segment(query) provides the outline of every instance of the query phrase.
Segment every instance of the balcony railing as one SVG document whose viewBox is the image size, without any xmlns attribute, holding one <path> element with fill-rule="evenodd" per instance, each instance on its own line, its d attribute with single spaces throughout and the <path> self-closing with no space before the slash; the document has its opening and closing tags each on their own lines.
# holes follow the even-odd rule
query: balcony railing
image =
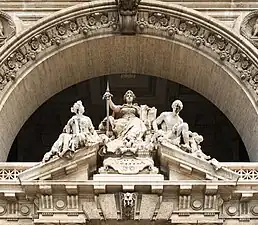
<svg viewBox="0 0 258 225">
<path fill-rule="evenodd" d="M 228 168 L 232 170 L 240 175 L 240 180 L 258 181 L 258 162 L 251 162 L 249 163 L 221 163 L 221 165 Z M 17 163 L 8 163 L 2 162 L 4 163 L 0 163 L 0 181 L 7 181 L 16 180 L 19 173 L 23 172 L 23 171 L 32 167 L 39 163 L 21 163 L 23 162 Z"/>
<path fill-rule="evenodd" d="M 222 166 L 229 168 L 240 175 L 240 180 L 247 180 L 254 181 L 258 180 L 258 162 L 251 162 L 243 163 L 239 162 L 241 163 L 222 163 L 221 162 Z"/>
<path fill-rule="evenodd" d="M 5 181 L 16 180 L 19 173 L 20 173 L 32 167 L 39 163 L 0 163 L 0 181 Z"/>
</svg>

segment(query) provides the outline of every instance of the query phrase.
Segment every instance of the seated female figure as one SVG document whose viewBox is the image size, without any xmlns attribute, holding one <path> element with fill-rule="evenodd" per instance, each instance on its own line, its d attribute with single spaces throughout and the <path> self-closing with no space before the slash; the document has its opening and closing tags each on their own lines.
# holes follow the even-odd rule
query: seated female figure
<svg viewBox="0 0 258 225">
<path fill-rule="evenodd" d="M 140 112 L 140 108 L 137 104 L 133 103 L 136 97 L 134 93 L 130 89 L 124 94 L 124 99 L 125 103 L 122 105 L 115 105 L 109 96 L 107 99 L 110 107 L 117 116 L 118 118 L 114 120 L 114 124 L 112 124 L 111 128 L 115 135 L 115 140 L 108 143 L 109 147 L 109 152 L 112 147 L 112 151 L 116 151 L 117 147 L 122 145 L 126 145 L 127 147 L 131 147 L 135 141 L 141 141 L 147 129 L 143 121 L 139 118 Z"/>
</svg>

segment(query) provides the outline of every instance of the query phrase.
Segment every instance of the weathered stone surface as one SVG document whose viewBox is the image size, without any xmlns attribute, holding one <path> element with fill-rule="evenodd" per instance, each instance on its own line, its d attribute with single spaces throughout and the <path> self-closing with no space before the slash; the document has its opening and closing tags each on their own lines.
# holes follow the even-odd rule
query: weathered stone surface
<svg viewBox="0 0 258 225">
<path fill-rule="evenodd" d="M 239 179 L 239 175 L 236 173 L 226 168 L 220 167 L 222 168 L 217 169 L 217 166 L 210 162 L 206 160 L 201 159 L 188 153 L 184 152 L 176 146 L 172 144 L 163 142 L 165 143 L 161 143 L 161 145 L 159 149 L 159 154 L 161 159 L 161 163 L 164 167 L 168 166 L 171 161 L 173 165 L 174 164 L 177 164 L 180 168 L 182 170 L 187 174 L 191 174 L 193 170 L 199 171 L 195 174 L 197 175 L 199 172 L 199 176 L 201 176 L 203 180 L 204 179 L 216 179 L 229 180 L 233 180 L 237 181 Z M 170 179 L 174 179 L 173 175 L 169 175 Z M 184 180 L 181 176 L 179 180 Z"/>
<path fill-rule="evenodd" d="M 250 53 L 242 54 L 243 50 L 251 49 L 245 40 L 218 24 L 214 20 L 206 18 L 195 12 L 194 19 L 198 18 L 209 28 L 202 38 L 200 31 L 199 22 L 195 23 L 186 15 L 193 14 L 186 8 L 170 5 L 175 11 L 179 10 L 181 16 L 187 16 L 175 28 L 171 24 L 167 27 L 161 24 L 159 18 L 166 18 L 170 15 L 162 13 L 152 12 L 145 15 L 139 9 L 139 29 L 140 35 L 136 37 L 113 37 L 104 42 L 104 36 L 96 41 L 95 47 L 93 39 L 89 47 L 86 43 L 84 47 L 75 44 L 94 34 L 98 36 L 106 33 L 118 32 L 115 21 L 111 18 L 116 14 L 111 12 L 108 16 L 93 13 L 89 15 L 93 24 L 81 33 L 75 29 L 74 22 L 64 21 L 66 25 L 58 26 L 56 32 L 49 32 L 56 35 L 51 42 L 43 35 L 31 35 L 26 45 L 28 49 L 32 48 L 25 58 L 18 52 L 9 57 L 10 47 L 7 52 L 2 54 L 2 58 L 6 60 L 5 77 L 3 83 L 4 87 L 9 82 L 9 78 L 14 77 L 18 69 L 25 79 L 14 83 L 17 89 L 13 86 L 4 98 L 6 101 L 0 118 L 9 118 L 7 123 L 5 119 L 0 120 L 0 128 L 4 127 L 1 143 L 2 155 L 4 161 L 14 137 L 26 119 L 39 105 L 55 93 L 73 84 L 93 76 L 97 76 L 109 73 L 126 73 L 131 72 L 159 76 L 170 79 L 183 84 L 201 93 L 220 108 L 228 116 L 239 132 L 249 152 L 250 158 L 254 161 L 257 157 L 255 149 L 256 143 L 255 135 L 247 135 L 249 128 L 256 132 L 256 110 L 253 103 L 256 97 L 255 90 L 250 91 L 255 95 L 253 97 L 246 95 L 251 89 L 256 87 L 255 72 L 249 63 L 254 59 L 245 58 Z M 46 61 L 42 64 L 39 62 L 46 59 L 47 51 L 49 48 L 52 64 Z M 222 35 L 213 35 L 209 36 L 210 32 L 218 33 L 222 31 L 228 33 L 227 38 Z M 72 64 L 66 65 L 72 54 L 77 66 Z M 28 76 L 27 72 L 20 70 L 24 64 L 32 76 Z M 41 36 L 44 43 L 48 43 L 46 48 L 38 43 Z M 85 61 L 93 63 L 85 63 L 81 55 L 89 56 L 90 60 Z M 103 21 L 100 27 L 94 25 L 101 17 Z M 154 39 L 161 35 L 168 41 Z M 179 48 L 173 40 L 184 44 Z M 152 23 L 157 20 L 159 25 L 157 29 Z M 232 37 L 238 44 L 230 45 Z M 200 53 L 210 55 L 205 59 Z M 42 31 L 49 25 L 47 20 Z M 127 53 L 124 59 L 124 52 L 120 49 L 125 49 Z M 69 42 L 69 51 L 64 50 Z M 243 106 L 241 112 L 238 108 L 239 104 Z M 67 33 L 63 34 L 64 28 L 68 28 Z M 66 10 L 65 15 L 69 16 L 69 9 Z M 189 45 L 188 50 L 184 49 L 185 44 Z M 223 64 L 223 68 L 231 68 L 225 70 L 218 66 Z M 110 9 L 115 10 L 113 2 Z M 188 75 L 194 73 L 190 80 Z M 110 49 L 105 46 L 116 46 Z M 74 44 L 68 40 L 70 36 Z M 189 57 L 194 60 L 184 60 Z M 28 102 L 25 108 L 23 102 Z M 16 69 L 7 69 L 14 66 Z M 144 38 L 147 33 L 149 38 Z M 235 52 L 235 46 L 239 51 Z M 239 78 L 244 79 L 241 83 Z M 62 57 L 56 56 L 60 53 Z M 202 67 L 196 65 L 207 65 Z M 166 19 L 165 24 L 170 20 Z M 33 69 L 37 64 L 38 68 Z M 74 8 L 79 10 L 79 6 Z M 243 118 L 242 114 L 247 115 Z M 108 23 L 106 18 L 110 19 Z"/>
<path fill-rule="evenodd" d="M 1 56 L 1 63 L 5 62 L 1 72 L 1 84 L 4 89 L 1 93 L 0 130 L 1 159 L 5 161 L 10 146 L 16 134 L 31 113 L 41 104 L 55 93 L 77 82 L 99 75 L 132 72 L 163 77 L 184 84 L 201 93 L 218 106 L 229 118 L 237 128 L 247 147 L 252 160 L 257 160 L 257 110 L 255 105 L 257 89 L 256 65 L 257 57 L 255 49 L 239 36 L 229 31 L 211 19 L 201 17 L 198 13 L 175 6 L 173 13 L 180 13 L 180 19 L 176 16 L 176 25 L 171 23 L 170 14 L 163 13 L 171 6 L 160 3 L 158 7 L 146 1 L 139 8 L 137 19 L 137 27 L 132 26 L 129 33 L 139 32 L 136 37 L 118 36 L 117 12 L 114 3 L 109 2 L 110 10 L 94 11 L 95 2 L 90 4 L 91 11 L 87 16 L 89 23 L 87 28 L 79 30 L 69 13 L 78 11 L 75 8 L 53 16 L 61 20 L 65 16 L 65 23 L 55 23 L 52 42 L 40 32 L 53 29 L 50 19 L 42 22 L 39 34 L 27 32 L 13 45 L 8 45 Z M 237 175 L 224 168 L 215 168 L 207 162 L 183 152 L 160 154 L 165 173 L 170 172 L 167 180 L 160 174 L 138 176 L 97 175 L 91 180 L 89 175 L 96 171 L 96 151 L 93 147 L 88 155 L 87 149 L 77 151 L 71 162 L 56 158 L 46 164 L 41 164 L 22 172 L 10 169 L 2 170 L 3 178 L 0 183 L 0 224 L 84 224 L 88 222 L 95 224 L 135 224 L 142 225 L 153 224 L 154 219 L 156 224 L 223 224 L 227 225 L 240 224 L 256 225 L 258 221 L 256 168 L 236 168 L 242 179 L 238 179 Z M 236 12 L 226 23 L 232 26 L 233 21 L 242 9 L 237 10 L 228 2 L 223 3 Z M 208 12 L 218 18 L 225 13 L 218 9 L 218 2 L 213 5 L 217 10 Z M 239 8 L 257 4 L 236 1 L 234 7 Z M 126 198 L 116 198 L 118 193 L 122 196 L 128 196 L 127 202 L 130 207 L 121 207 Z M 34 2 L 23 2 L 24 5 L 35 11 Z M 205 10 L 209 2 L 203 2 L 198 10 Z M 54 2 L 58 9 L 64 7 L 65 3 Z M 181 3 L 196 8 L 197 2 Z M 31 50 L 25 55 L 21 46 Z M 13 12 L 18 1 L 10 7 Z M 5 6 L 11 2 L 5 1 L 0 6 Z M 46 9 L 46 14 L 55 9 Z M 255 28 L 251 35 L 256 36 Z M 69 5 L 76 4 L 69 1 Z"/>
<path fill-rule="evenodd" d="M 22 181 L 34 180 L 41 179 L 41 180 L 48 179 L 53 179 L 57 180 L 62 179 L 69 179 L 80 180 L 88 180 L 90 170 L 95 169 L 97 153 L 97 151 L 99 148 L 99 143 L 94 145 L 87 148 L 83 148 L 77 151 L 72 161 L 65 158 L 61 158 L 61 159 L 57 157 L 51 161 L 46 163 L 40 163 L 36 166 L 29 169 L 19 174 L 19 179 Z M 73 173 L 76 173 L 76 175 L 69 175 Z"/>
</svg>

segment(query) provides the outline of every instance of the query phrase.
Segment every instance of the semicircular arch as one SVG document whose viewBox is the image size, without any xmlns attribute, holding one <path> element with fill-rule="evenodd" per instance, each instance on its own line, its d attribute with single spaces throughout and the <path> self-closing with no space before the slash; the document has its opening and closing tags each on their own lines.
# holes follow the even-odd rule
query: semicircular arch
<svg viewBox="0 0 258 225">
<path fill-rule="evenodd" d="M 0 160 L 6 160 L 9 150 L 14 139 L 23 124 L 34 111 L 45 101 L 58 92 L 76 83 L 93 77 L 111 74 L 127 73 L 144 74 L 162 77 L 182 84 L 200 93 L 216 105 L 231 121 L 239 133 L 247 149 L 249 156 L 252 161 L 258 160 L 256 149 L 258 142 L 255 137 L 257 133 L 256 78 L 257 66 L 255 61 L 258 57 L 254 47 L 241 37 L 233 33 L 226 28 L 192 10 L 178 6 L 156 2 L 142 1 L 140 5 L 136 23 L 137 35 L 132 36 L 119 34 L 119 19 L 115 2 L 107 1 L 98 1 L 80 5 L 61 11 L 50 17 L 42 20 L 32 28 L 9 41 L 5 48 L 1 48 L 2 54 L 0 58 L 1 89 L 0 96 L 0 146 L 2 150 L 0 154 Z"/>
</svg>

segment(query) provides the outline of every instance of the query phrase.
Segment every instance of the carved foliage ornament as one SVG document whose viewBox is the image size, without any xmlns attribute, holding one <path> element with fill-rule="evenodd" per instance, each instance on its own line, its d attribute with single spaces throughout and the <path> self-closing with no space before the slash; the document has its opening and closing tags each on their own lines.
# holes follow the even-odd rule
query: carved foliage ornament
<svg viewBox="0 0 258 225">
<path fill-rule="evenodd" d="M 215 54 L 222 64 L 225 64 L 230 67 L 237 71 L 240 79 L 254 90 L 257 95 L 258 93 L 257 87 L 258 81 L 258 69 L 245 53 L 235 44 L 230 40 L 220 34 L 208 29 L 205 27 L 193 21 L 183 19 L 171 16 L 166 14 L 160 13 L 153 13 L 139 12 L 137 22 L 137 29 L 139 33 L 148 34 L 153 34 L 153 30 L 160 35 L 158 36 L 166 37 L 172 39 L 178 40 L 181 42 L 187 43 L 197 48 L 201 49 L 204 47 L 210 51 Z M 258 34 L 258 25 L 257 27 L 257 36 Z"/>
<path fill-rule="evenodd" d="M 11 80 L 15 79 L 17 72 L 23 68 L 26 68 L 27 64 L 36 59 L 38 54 L 44 52 L 51 47 L 57 47 L 62 44 L 63 45 L 81 38 L 96 36 L 110 33 L 117 34 L 119 31 L 123 34 L 133 34 L 137 33 L 163 37 L 169 39 L 174 39 L 192 46 L 209 53 L 223 64 L 233 69 L 245 85 L 253 89 L 256 94 L 258 93 L 257 87 L 258 79 L 257 73 L 258 69 L 254 63 L 244 51 L 237 43 L 230 40 L 223 35 L 214 31 L 210 28 L 194 21 L 189 20 L 182 13 L 181 18 L 173 15 L 173 12 L 165 14 L 153 11 L 142 11 L 138 9 L 139 1 L 135 0 L 117 0 L 118 12 L 113 8 L 104 12 L 98 12 L 86 14 L 70 20 L 66 20 L 44 30 L 34 36 L 13 52 L 0 64 L 0 89 L 3 89 Z M 255 17 L 253 12 L 245 21 L 250 17 L 250 24 L 243 22 L 242 29 L 246 26 L 249 30 L 244 31 L 249 35 L 257 35 L 254 31 Z M 244 36 L 245 34 L 242 30 Z"/>
<path fill-rule="evenodd" d="M 15 79 L 17 72 L 27 64 L 36 59 L 36 56 L 40 53 L 45 51 L 49 48 L 53 46 L 58 47 L 61 43 L 66 42 L 70 39 L 73 40 L 74 37 L 79 36 L 85 36 L 89 37 L 94 35 L 94 31 L 99 34 L 103 29 L 107 29 L 107 33 L 117 29 L 117 19 L 115 13 L 91 13 L 91 14 L 83 16 L 78 17 L 72 20 L 67 20 L 53 26 L 48 29 L 41 32 L 33 37 L 25 43 L 18 49 L 11 54 L 0 66 L 0 90 L 2 90 L 10 81 Z"/>
</svg>

